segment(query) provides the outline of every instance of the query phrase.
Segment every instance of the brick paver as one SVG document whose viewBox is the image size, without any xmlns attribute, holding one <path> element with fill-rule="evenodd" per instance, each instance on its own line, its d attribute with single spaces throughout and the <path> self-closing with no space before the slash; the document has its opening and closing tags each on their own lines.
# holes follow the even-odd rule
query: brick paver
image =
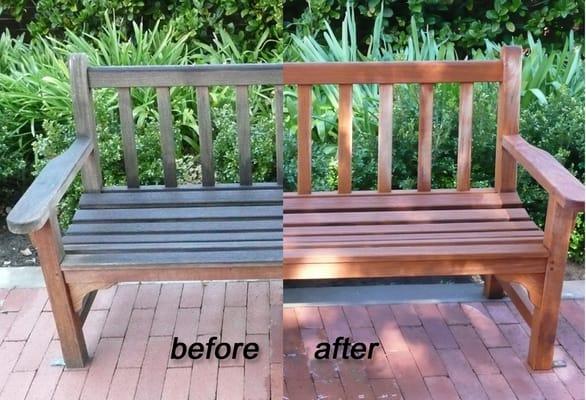
<svg viewBox="0 0 586 400">
<path fill-rule="evenodd" d="M 85 369 L 69 370 L 60 365 L 61 352 L 45 289 L 0 290 L 0 298 L 6 300 L 0 308 L 0 400 L 78 400 L 82 399 L 127 400 L 170 399 L 174 400 L 253 399 L 277 400 L 283 398 L 282 323 L 282 282 L 255 281 L 257 282 L 165 283 L 123 284 L 99 291 L 84 326 L 89 353 L 94 356 Z M 188 345 L 197 340 L 205 343 L 212 334 L 228 341 L 255 341 L 260 345 L 259 358 L 251 362 L 240 358 L 234 362 L 219 363 L 215 360 L 170 360 L 170 346 L 175 335 Z"/>
<path fill-rule="evenodd" d="M 563 300 L 555 359 L 564 361 L 567 366 L 543 372 L 530 370 L 526 362 L 529 337 L 528 328 L 509 301 L 499 300 L 471 303 L 410 304 L 382 304 L 365 306 L 285 307 L 283 313 L 284 388 L 287 400 L 322 399 L 415 399 L 460 399 L 483 400 L 545 399 L 549 400 L 584 399 L 584 301 Z M 314 360 L 315 345 L 326 340 L 333 342 L 336 336 L 349 336 L 353 342 L 380 342 L 381 346 L 370 360 Z"/>
</svg>

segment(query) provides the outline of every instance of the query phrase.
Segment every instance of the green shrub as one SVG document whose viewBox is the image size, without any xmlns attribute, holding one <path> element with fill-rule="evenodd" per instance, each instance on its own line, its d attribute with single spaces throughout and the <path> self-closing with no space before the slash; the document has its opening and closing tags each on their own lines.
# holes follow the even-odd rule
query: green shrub
<svg viewBox="0 0 586 400">
<path fill-rule="evenodd" d="M 23 0 L 0 0 L 0 10 L 4 9 L 19 20 L 24 17 L 33 18 L 27 25 L 28 31 L 33 38 L 49 36 L 63 38 L 69 30 L 77 35 L 87 34 L 98 35 L 104 25 L 108 25 L 108 15 L 115 15 L 113 23 L 125 34 L 132 33 L 135 21 L 142 24 L 147 30 L 153 29 L 159 21 L 176 26 L 174 40 L 187 35 L 190 41 L 197 44 L 210 43 L 216 39 L 220 32 L 225 31 L 240 51 L 254 51 L 259 42 L 264 42 L 267 55 L 280 47 L 279 40 L 282 35 L 282 10 L 281 3 L 270 0 L 225 0 L 220 4 L 213 0 L 182 0 L 178 1 L 164 0 L 157 1 L 129 0 L 118 1 L 114 0 L 91 1 L 69 0 L 40 0 L 35 2 L 31 15 L 25 15 L 29 11 L 24 5 Z"/>
<path fill-rule="evenodd" d="M 369 29 L 373 20 L 384 7 L 384 15 L 381 32 L 387 41 L 394 46 L 404 47 L 409 39 L 409 26 L 412 22 L 421 27 L 425 26 L 434 31 L 442 38 L 455 45 L 456 49 L 463 54 L 468 53 L 471 48 L 483 48 L 485 39 L 498 42 L 508 42 L 524 43 L 527 32 L 552 44 L 562 45 L 568 31 L 573 30 L 583 38 L 584 16 L 584 3 L 562 0 L 529 1 L 525 2 L 518 0 L 512 1 L 498 0 L 493 2 L 455 1 L 435 1 L 413 0 L 408 1 L 386 0 L 372 0 L 368 1 L 350 1 L 357 9 L 357 27 L 359 47 L 364 50 L 369 46 Z M 312 35 L 323 30 L 327 22 L 338 23 L 343 19 L 346 0 L 315 0 L 303 2 L 292 0 L 285 0 L 284 5 L 284 20 L 286 31 L 300 35 Z"/>
</svg>

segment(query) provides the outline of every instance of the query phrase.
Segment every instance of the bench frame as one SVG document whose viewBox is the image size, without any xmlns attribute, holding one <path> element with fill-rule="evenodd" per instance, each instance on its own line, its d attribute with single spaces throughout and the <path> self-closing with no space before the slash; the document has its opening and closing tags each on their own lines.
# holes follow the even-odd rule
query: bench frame
<svg viewBox="0 0 586 400">
<path fill-rule="evenodd" d="M 339 85 L 338 131 L 338 196 L 362 195 L 352 191 L 352 84 L 378 84 L 380 97 L 378 143 L 378 175 L 377 192 L 382 195 L 391 195 L 391 160 L 393 84 L 420 84 L 420 111 L 417 192 L 430 193 L 442 190 L 431 190 L 431 164 L 433 96 L 433 83 L 460 83 L 460 108 L 457 174 L 457 188 L 447 193 L 471 192 L 470 173 L 472 130 L 472 95 L 474 82 L 495 82 L 499 83 L 495 183 L 494 192 L 499 193 L 516 192 L 518 163 L 550 194 L 543 242 L 548 254 L 536 261 L 532 270 L 504 272 L 511 268 L 504 263 L 499 267 L 488 268 L 479 263 L 475 270 L 466 269 L 466 262 L 457 263 L 416 260 L 407 265 L 400 262 L 370 262 L 367 268 L 361 268 L 360 262 L 350 263 L 339 269 L 323 268 L 316 264 L 304 264 L 299 250 L 291 260 L 287 253 L 288 243 L 287 222 L 284 229 L 284 279 L 313 279 L 334 278 L 429 275 L 445 275 L 479 273 L 485 277 L 484 295 L 489 298 L 500 298 L 506 292 L 530 327 L 531 333 L 528 361 L 531 367 L 538 370 L 551 368 L 568 246 L 577 213 L 584 210 L 584 186 L 549 154 L 528 144 L 519 134 L 521 71 L 522 48 L 505 45 L 501 51 L 501 59 L 492 61 L 346 63 L 289 63 L 284 65 L 284 84 L 296 86 L 298 98 L 297 165 L 297 193 L 285 193 L 285 219 L 288 212 L 287 200 L 316 196 L 336 197 L 336 193 L 312 194 L 311 175 L 312 86 L 324 84 Z"/>
<path fill-rule="evenodd" d="M 212 189 L 215 185 L 212 139 L 212 128 L 208 88 L 215 85 L 236 87 L 236 111 L 238 134 L 240 181 L 236 186 L 245 190 L 253 185 L 248 94 L 248 86 L 261 84 L 275 86 L 276 179 L 275 188 L 282 187 L 283 105 L 282 66 L 269 64 L 184 66 L 91 67 L 85 54 L 72 54 L 69 65 L 76 138 L 70 147 L 62 154 L 49 161 L 12 210 L 7 219 L 9 229 L 14 233 L 29 234 L 33 245 L 37 250 L 60 340 L 64 362 L 70 368 L 82 368 L 89 359 L 82 328 L 97 291 L 121 282 L 142 281 L 168 281 L 246 279 L 282 279 L 282 262 L 239 263 L 236 269 L 232 263 L 201 264 L 195 257 L 192 263 L 135 266 L 117 265 L 62 269 L 65 252 L 57 216 L 57 205 L 80 171 L 85 193 L 99 193 L 103 191 L 92 89 L 99 88 L 117 88 L 118 92 L 124 162 L 128 189 L 139 190 L 138 170 L 130 87 L 156 87 L 161 134 L 161 147 L 165 185 L 164 189 L 177 189 L 170 95 L 170 86 L 194 86 L 197 93 L 200 136 L 200 160 L 202 167 L 202 189 Z"/>
</svg>

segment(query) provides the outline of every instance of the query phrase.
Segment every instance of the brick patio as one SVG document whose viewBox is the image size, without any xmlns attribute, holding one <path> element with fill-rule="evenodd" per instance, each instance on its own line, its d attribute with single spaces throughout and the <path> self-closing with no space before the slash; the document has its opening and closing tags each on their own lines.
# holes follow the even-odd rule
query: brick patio
<svg viewBox="0 0 586 400">
<path fill-rule="evenodd" d="M 584 301 L 566 300 L 563 303 L 555 359 L 565 361 L 568 366 L 547 372 L 532 373 L 526 366 L 525 362 L 528 345 L 528 327 L 507 300 L 477 303 L 400 304 L 365 306 L 284 308 L 284 352 L 285 396 L 292 400 L 319 399 L 437 399 L 441 400 L 458 399 L 524 399 L 584 399 Z M 368 361 L 341 360 L 337 361 L 312 359 L 316 344 L 328 340 L 332 342 L 338 336 L 351 337 L 356 341 L 380 341 L 382 349 L 376 351 L 373 359 Z"/>
<path fill-rule="evenodd" d="M 0 299 L 4 300 L 0 315 L 0 400 L 37 399 L 110 399 L 114 400 L 135 399 L 263 399 L 280 399 L 282 391 L 282 329 L 282 281 L 257 281 L 253 282 L 237 282 L 141 284 L 121 285 L 99 292 L 84 327 L 89 352 L 94 357 L 86 369 L 67 370 L 60 366 L 52 366 L 51 362 L 61 357 L 55 328 L 45 289 L 28 289 L 0 290 Z M 172 337 L 176 336 L 188 343 L 205 340 L 212 335 L 221 336 L 223 341 L 256 341 L 262 349 L 257 359 L 250 361 L 244 359 L 215 361 L 170 360 L 169 355 Z"/>
</svg>

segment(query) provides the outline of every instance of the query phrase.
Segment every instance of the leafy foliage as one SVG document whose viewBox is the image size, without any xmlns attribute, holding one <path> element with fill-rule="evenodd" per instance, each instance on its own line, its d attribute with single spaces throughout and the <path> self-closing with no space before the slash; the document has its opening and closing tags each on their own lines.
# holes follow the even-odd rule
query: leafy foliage
<svg viewBox="0 0 586 400">
<path fill-rule="evenodd" d="M 573 30 L 580 34 L 583 42 L 584 12 L 584 3 L 564 0 L 526 1 L 516 0 L 512 1 L 498 0 L 489 2 L 483 1 L 436 1 L 414 0 L 407 1 L 389 0 L 371 0 L 367 1 L 351 1 L 355 6 L 358 13 L 356 21 L 359 45 L 363 50 L 370 44 L 368 35 L 371 22 L 383 8 L 384 12 L 381 29 L 381 35 L 394 46 L 405 46 L 409 38 L 409 26 L 414 23 L 418 26 L 424 26 L 436 32 L 438 36 L 454 44 L 459 51 L 466 52 L 472 48 L 483 48 L 485 39 L 498 42 L 509 42 L 523 43 L 527 32 L 550 43 L 562 44 L 568 31 Z M 338 23 L 343 19 L 346 0 L 314 0 L 305 2 L 286 0 L 284 4 L 284 16 L 286 32 L 293 32 L 299 35 L 310 35 L 325 29 L 326 23 Z"/>
</svg>

